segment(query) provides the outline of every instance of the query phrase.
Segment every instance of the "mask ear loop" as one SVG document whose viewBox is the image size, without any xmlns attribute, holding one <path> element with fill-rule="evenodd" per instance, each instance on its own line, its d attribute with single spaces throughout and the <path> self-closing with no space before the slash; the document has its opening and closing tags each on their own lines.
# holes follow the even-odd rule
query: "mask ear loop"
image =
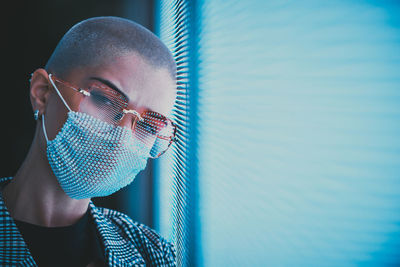
<svg viewBox="0 0 400 267">
<path fill-rule="evenodd" d="M 49 142 L 46 131 L 44 119 L 44 114 L 42 114 L 42 127 L 47 144 Z"/>
<path fill-rule="evenodd" d="M 70 112 L 72 111 L 62 96 L 57 87 L 53 81 L 51 77 L 52 77 L 52 74 L 49 74 L 49 79 L 54 88 L 61 99 L 67 108 Z"/>
<path fill-rule="evenodd" d="M 59 91 L 57 87 L 53 81 L 51 77 L 52 77 L 52 74 L 49 74 L 49 79 L 52 85 L 56 91 L 62 101 L 69 111 L 69 112 L 73 111 L 71 109 L 66 102 Z M 42 114 L 42 126 L 44 134 L 47 143 L 48 142 L 49 142 L 46 131 L 45 124 L 44 114 Z"/>
</svg>

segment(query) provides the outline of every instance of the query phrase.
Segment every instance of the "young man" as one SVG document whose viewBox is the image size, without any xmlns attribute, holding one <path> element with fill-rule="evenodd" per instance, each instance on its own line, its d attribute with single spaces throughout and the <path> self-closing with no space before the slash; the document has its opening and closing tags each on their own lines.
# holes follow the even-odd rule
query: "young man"
<svg viewBox="0 0 400 267">
<path fill-rule="evenodd" d="M 137 173 L 144 169 L 148 158 L 161 156 L 174 140 L 175 126 L 165 115 L 169 113 L 175 101 L 175 77 L 176 67 L 173 57 L 164 44 L 148 30 L 131 21 L 115 17 L 96 17 L 81 22 L 72 27 L 61 40 L 45 66 L 33 72 L 30 84 L 30 96 L 37 125 L 33 142 L 26 158 L 14 177 L 1 179 L 0 210 L 0 266 L 8 266 L 171 266 L 175 266 L 175 252 L 173 246 L 148 227 L 134 222 L 124 214 L 103 208 L 95 207 L 89 198 L 109 195 L 132 182 Z"/>
</svg>

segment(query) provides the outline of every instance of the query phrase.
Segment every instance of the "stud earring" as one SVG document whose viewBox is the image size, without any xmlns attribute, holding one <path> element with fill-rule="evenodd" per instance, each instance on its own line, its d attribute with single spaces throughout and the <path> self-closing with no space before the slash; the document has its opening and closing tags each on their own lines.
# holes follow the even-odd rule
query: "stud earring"
<svg viewBox="0 0 400 267">
<path fill-rule="evenodd" d="M 39 114 L 39 110 L 35 110 L 34 113 L 34 119 L 37 120 L 38 120 Z"/>
</svg>

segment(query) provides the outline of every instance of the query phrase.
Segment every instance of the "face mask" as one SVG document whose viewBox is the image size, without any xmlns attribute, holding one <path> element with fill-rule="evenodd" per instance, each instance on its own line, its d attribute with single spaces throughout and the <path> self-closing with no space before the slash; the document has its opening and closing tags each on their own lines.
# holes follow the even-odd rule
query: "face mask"
<svg viewBox="0 0 400 267">
<path fill-rule="evenodd" d="M 149 149 L 133 136 L 132 130 L 128 128 L 119 126 L 115 127 L 94 117 L 84 113 L 72 111 L 62 97 L 54 83 L 51 81 L 58 94 L 66 106 L 69 110 L 68 117 L 61 130 L 53 140 L 48 140 L 45 127 L 44 118 L 42 114 L 42 125 L 47 144 L 47 155 L 49 163 L 61 187 L 68 196 L 75 199 L 82 199 L 94 197 L 106 196 L 111 194 L 131 183 L 137 174 L 146 167 L 147 160 L 149 156 Z"/>
</svg>

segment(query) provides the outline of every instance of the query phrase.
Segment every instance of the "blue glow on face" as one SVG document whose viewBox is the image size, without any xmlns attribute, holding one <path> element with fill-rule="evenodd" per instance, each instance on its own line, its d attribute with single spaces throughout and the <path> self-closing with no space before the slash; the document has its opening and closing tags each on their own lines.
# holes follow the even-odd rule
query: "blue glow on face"
<svg viewBox="0 0 400 267">
<path fill-rule="evenodd" d="M 400 264 L 400 15 L 400 5 L 394 1 L 227 1 L 208 0 L 200 3 L 201 25 L 199 40 L 199 97 L 198 101 L 199 135 L 198 146 L 200 227 L 201 231 L 201 256 L 203 266 L 345 266 L 364 265 L 373 266 Z M 172 208 L 163 203 L 161 229 L 167 233 L 168 217 Z M 174 173 L 165 165 L 160 171 L 161 181 L 170 178 Z M 169 201 L 165 190 L 163 201 Z"/>
</svg>

